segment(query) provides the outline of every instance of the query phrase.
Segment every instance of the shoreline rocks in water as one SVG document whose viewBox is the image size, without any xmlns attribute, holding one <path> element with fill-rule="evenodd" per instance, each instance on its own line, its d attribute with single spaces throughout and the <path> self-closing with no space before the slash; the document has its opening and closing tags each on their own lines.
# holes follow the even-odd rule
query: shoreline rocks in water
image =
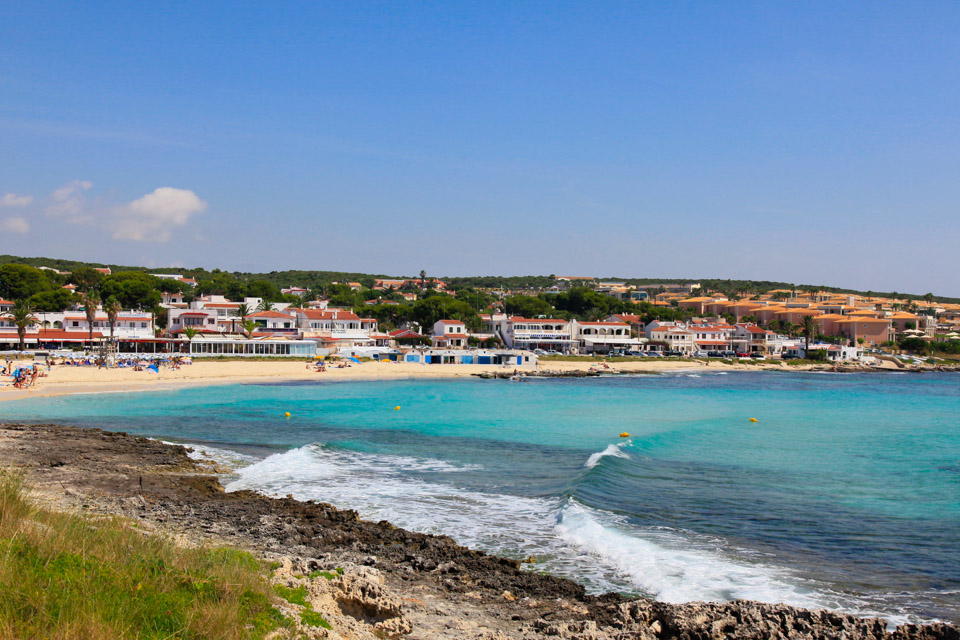
<svg viewBox="0 0 960 640">
<path fill-rule="evenodd" d="M 193 461 L 184 447 L 120 433 L 56 425 L 0 424 L 0 458 L 5 466 L 25 469 L 35 493 L 56 507 L 129 517 L 146 529 L 171 533 L 191 543 L 225 543 L 255 551 L 277 564 L 277 574 L 292 587 L 304 587 L 313 606 L 329 618 L 333 630 L 317 630 L 322 638 L 459 638 L 477 640 L 564 638 L 584 640 L 643 639 L 676 639 L 831 638 L 884 640 L 960 640 L 960 633 L 952 624 L 904 625 L 889 633 L 880 619 L 746 601 L 676 605 L 612 594 L 592 596 L 573 581 L 524 569 L 521 562 L 466 549 L 449 538 L 406 531 L 386 522 L 364 522 L 355 512 L 320 503 L 268 497 L 248 491 L 224 492 L 214 467 Z"/>
</svg>

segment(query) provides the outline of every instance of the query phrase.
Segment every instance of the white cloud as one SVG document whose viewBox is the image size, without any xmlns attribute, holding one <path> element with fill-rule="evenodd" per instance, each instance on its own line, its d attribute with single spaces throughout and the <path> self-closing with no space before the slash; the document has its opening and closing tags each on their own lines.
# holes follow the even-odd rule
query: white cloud
<svg viewBox="0 0 960 640">
<path fill-rule="evenodd" d="M 187 224 L 192 216 L 207 209 L 207 203 L 199 198 L 193 191 L 169 187 L 161 187 L 148 194 L 118 209 L 114 220 L 107 225 L 112 231 L 113 238 L 122 240 L 168 242 L 174 230 Z"/>
<path fill-rule="evenodd" d="M 46 207 L 45 211 L 48 215 L 66 218 L 70 223 L 89 223 L 93 219 L 83 214 L 86 202 L 84 192 L 92 188 L 94 183 L 88 181 L 74 180 L 52 192 L 50 197 L 51 203 Z"/>
<path fill-rule="evenodd" d="M 22 217 L 10 217 L 0 221 L 0 231 L 18 234 L 27 234 L 30 230 L 30 226 L 27 220 Z"/>
<path fill-rule="evenodd" d="M 0 206 L 9 207 L 23 207 L 32 203 L 34 199 L 33 196 L 27 195 L 19 195 L 7 192 L 0 199 Z"/>
</svg>

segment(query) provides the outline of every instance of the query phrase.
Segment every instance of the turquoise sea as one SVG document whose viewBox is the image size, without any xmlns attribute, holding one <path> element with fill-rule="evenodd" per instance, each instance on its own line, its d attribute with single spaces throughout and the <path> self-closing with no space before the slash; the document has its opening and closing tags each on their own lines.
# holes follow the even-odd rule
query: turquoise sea
<svg viewBox="0 0 960 640">
<path fill-rule="evenodd" d="M 414 530 L 447 534 L 463 544 L 514 557 L 536 556 L 535 570 L 549 570 L 585 583 L 590 590 L 641 593 L 671 602 L 744 598 L 883 615 L 892 620 L 960 620 L 960 374 L 697 373 L 511 381 L 459 380 L 236 385 L 143 393 L 103 393 L 0 403 L 0 420 L 52 421 L 121 430 L 191 444 L 240 465 L 227 490 L 246 488 L 328 502 Z"/>
</svg>

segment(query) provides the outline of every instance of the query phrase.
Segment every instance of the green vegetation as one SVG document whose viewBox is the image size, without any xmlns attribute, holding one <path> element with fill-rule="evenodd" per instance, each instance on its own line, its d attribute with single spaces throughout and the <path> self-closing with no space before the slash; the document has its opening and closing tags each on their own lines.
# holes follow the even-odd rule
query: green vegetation
<svg viewBox="0 0 960 640">
<path fill-rule="evenodd" d="M 303 607 L 300 616 L 301 621 L 306 625 L 331 629 L 330 625 L 319 612 L 314 611 L 311 604 L 307 598 L 307 590 L 305 586 L 299 586 L 294 588 L 290 588 L 282 585 L 275 585 L 274 589 L 278 596 L 293 604 Z"/>
<path fill-rule="evenodd" d="M 327 629 L 331 629 L 332 628 L 330 624 L 320 613 L 308 608 L 302 611 L 300 615 L 301 622 L 307 626 L 320 627 Z"/>
<path fill-rule="evenodd" d="M 343 575 L 344 571 L 343 569 L 338 567 L 332 572 L 321 570 L 314 571 L 308 576 L 311 580 L 318 577 L 322 577 L 328 580 L 332 580 L 339 575 Z"/>
<path fill-rule="evenodd" d="M 300 586 L 295 588 L 291 588 L 281 585 L 274 585 L 274 590 L 278 596 L 290 603 L 306 607 L 310 605 L 307 600 L 307 591 L 305 586 Z"/>
<path fill-rule="evenodd" d="M 220 294 L 232 299 L 241 299 L 245 296 L 266 298 L 271 301 L 292 301 L 290 296 L 284 296 L 279 289 L 295 285 L 308 289 L 310 297 L 329 296 L 335 305 L 353 306 L 339 300 L 343 297 L 369 299 L 401 300 L 397 292 L 377 292 L 364 298 L 362 294 L 370 293 L 376 278 L 398 278 L 384 274 L 309 270 L 287 270 L 264 273 L 230 272 L 219 269 L 207 270 L 203 268 L 163 268 L 149 269 L 145 267 L 83 262 L 43 257 L 22 257 L 0 254 L 0 297 L 15 298 L 29 297 L 39 292 L 53 290 L 66 283 L 67 278 L 50 271 L 40 271 L 35 268 L 41 266 L 72 272 L 70 279 L 82 291 L 98 287 L 102 280 L 109 280 L 121 272 L 158 273 L 179 273 L 198 282 L 197 293 Z M 716 291 L 737 299 L 774 290 L 797 292 L 824 291 L 833 293 L 900 298 L 918 301 L 960 303 L 960 299 L 934 295 L 929 292 L 922 294 L 865 291 L 822 285 L 801 284 L 773 281 L 759 281 L 706 278 L 635 278 L 603 277 L 596 280 L 621 282 L 628 286 L 642 286 L 699 283 L 704 291 Z M 459 300 L 463 292 L 480 288 L 529 291 L 534 294 L 557 284 L 555 276 L 530 275 L 513 277 L 481 276 L 443 278 Z M 195 293 L 190 285 L 165 278 L 155 287 L 161 291 L 182 291 L 189 297 Z M 11 280 L 2 269 L 11 265 L 33 267 L 32 271 Z M 359 282 L 363 290 L 354 293 L 347 285 L 332 285 L 333 282 Z M 105 277 L 95 269 L 109 267 L 115 274 Z M 8 293 L 5 282 L 13 282 L 18 294 Z M 416 285 L 403 289 L 419 292 L 420 286 Z M 46 281 L 38 280 L 34 272 L 39 272 Z M 43 308 L 35 299 L 34 304 L 41 310 L 52 310 Z"/>
<path fill-rule="evenodd" d="M 118 518 L 96 519 L 46 511 L 26 499 L 21 477 L 7 473 L 0 475 L 0 604 L 0 638 L 93 639 L 212 639 L 225 640 L 262 638 L 278 628 L 289 628 L 294 624 L 273 607 L 267 571 L 261 562 L 248 553 L 226 548 L 182 549 L 163 537 L 145 535 Z"/>
</svg>

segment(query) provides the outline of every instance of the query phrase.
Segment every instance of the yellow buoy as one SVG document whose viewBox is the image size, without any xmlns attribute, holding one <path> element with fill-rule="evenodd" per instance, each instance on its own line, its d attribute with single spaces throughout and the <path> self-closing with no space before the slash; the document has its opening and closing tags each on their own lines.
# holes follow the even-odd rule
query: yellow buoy
<svg viewBox="0 0 960 640">
<path fill-rule="evenodd" d="M 759 421 L 755 418 L 750 418 L 749 421 L 755 423 Z"/>
<path fill-rule="evenodd" d="M 394 409 L 395 411 L 399 411 L 400 410 L 400 406 L 395 406 Z"/>
<path fill-rule="evenodd" d="M 291 414 L 290 412 L 285 412 L 285 414 L 284 414 L 286 418 L 288 418 L 292 415 Z"/>
<path fill-rule="evenodd" d="M 619 434 L 621 438 L 625 438 L 630 436 L 630 434 L 626 432 L 623 432 Z"/>
</svg>

